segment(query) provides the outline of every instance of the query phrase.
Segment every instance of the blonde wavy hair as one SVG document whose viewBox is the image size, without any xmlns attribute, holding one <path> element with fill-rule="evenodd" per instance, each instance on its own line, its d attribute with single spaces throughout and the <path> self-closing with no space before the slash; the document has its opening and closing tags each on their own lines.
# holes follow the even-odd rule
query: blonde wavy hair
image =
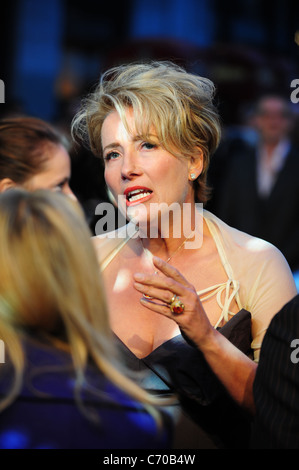
<svg viewBox="0 0 299 470">
<path fill-rule="evenodd" d="M 221 125 L 217 110 L 213 102 L 215 94 L 215 85 L 208 79 L 189 73 L 181 67 L 169 61 L 153 61 L 149 63 L 135 63 L 118 66 L 105 71 L 94 91 L 82 100 L 81 107 L 72 123 L 72 135 L 75 140 L 87 143 L 96 156 L 102 156 L 101 139 L 101 132 L 103 123 L 108 114 L 115 110 L 118 112 L 126 129 L 130 131 L 125 116 L 126 109 L 131 106 L 134 115 L 136 132 L 145 139 L 149 136 L 151 127 L 155 129 L 160 145 L 175 156 L 190 158 L 200 148 L 203 154 L 203 171 L 197 180 L 193 183 L 197 202 L 207 202 L 209 195 L 209 189 L 207 183 L 207 172 L 211 156 L 215 151 L 219 144 L 221 136 Z"/>
<path fill-rule="evenodd" d="M 160 419 L 155 405 L 163 403 L 147 393 L 125 374 L 113 345 L 102 281 L 93 246 L 90 239 L 91 235 L 79 206 L 65 195 L 44 190 L 29 192 L 23 189 L 12 189 L 0 195 L 0 337 L 4 342 L 7 355 L 14 371 L 12 383 L 8 395 L 0 399 L 0 411 L 6 408 L 17 398 L 23 383 L 26 358 L 23 347 L 24 334 L 29 330 L 46 339 L 54 346 L 69 351 L 76 375 L 75 398 L 81 410 L 88 415 L 87 411 L 81 398 L 81 391 L 85 384 L 85 370 L 90 357 L 101 372 L 115 384 L 149 409 L 156 419 Z M 63 327 L 66 341 L 60 340 L 57 333 Z"/>
</svg>

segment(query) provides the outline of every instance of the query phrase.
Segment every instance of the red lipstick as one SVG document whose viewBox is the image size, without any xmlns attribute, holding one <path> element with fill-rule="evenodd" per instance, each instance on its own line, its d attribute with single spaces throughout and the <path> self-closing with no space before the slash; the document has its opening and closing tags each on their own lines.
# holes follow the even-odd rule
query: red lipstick
<svg viewBox="0 0 299 470">
<path fill-rule="evenodd" d="M 145 202 L 149 199 L 151 198 L 152 192 L 149 188 L 140 186 L 136 186 L 128 188 L 124 191 L 124 195 L 126 196 L 126 206 L 130 206 L 138 204 Z"/>
</svg>

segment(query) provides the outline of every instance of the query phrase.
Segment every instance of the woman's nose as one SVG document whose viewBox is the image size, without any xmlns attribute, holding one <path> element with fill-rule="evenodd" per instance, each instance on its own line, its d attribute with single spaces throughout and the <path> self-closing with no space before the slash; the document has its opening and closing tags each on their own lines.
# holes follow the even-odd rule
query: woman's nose
<svg viewBox="0 0 299 470">
<path fill-rule="evenodd" d="M 137 155 L 133 152 L 129 152 L 123 156 L 123 161 L 122 165 L 121 172 L 122 179 L 131 179 L 135 177 L 135 176 L 139 176 L 142 172 L 141 168 L 140 167 Z"/>
</svg>

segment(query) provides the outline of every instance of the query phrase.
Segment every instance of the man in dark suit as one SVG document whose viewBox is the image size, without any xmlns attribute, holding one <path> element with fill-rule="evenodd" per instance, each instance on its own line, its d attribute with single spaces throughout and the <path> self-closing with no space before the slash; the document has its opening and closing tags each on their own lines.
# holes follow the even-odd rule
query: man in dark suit
<svg viewBox="0 0 299 470">
<path fill-rule="evenodd" d="M 256 147 L 244 144 L 238 147 L 238 152 L 229 158 L 230 162 L 221 185 L 221 190 L 217 189 L 217 200 L 213 202 L 214 213 L 230 225 L 255 236 L 262 238 L 272 243 L 281 250 L 293 271 L 299 270 L 299 150 L 294 147 L 289 139 L 289 137 L 293 122 L 289 102 L 278 96 L 266 96 L 258 102 L 254 122 L 259 135 L 258 143 Z"/>
<path fill-rule="evenodd" d="M 255 449 L 299 449 L 299 294 L 294 299 L 284 306 L 281 310 L 272 320 L 263 341 L 259 363 L 253 387 L 254 396 L 256 407 L 256 414 L 252 431 L 252 442 L 251 447 Z"/>
</svg>

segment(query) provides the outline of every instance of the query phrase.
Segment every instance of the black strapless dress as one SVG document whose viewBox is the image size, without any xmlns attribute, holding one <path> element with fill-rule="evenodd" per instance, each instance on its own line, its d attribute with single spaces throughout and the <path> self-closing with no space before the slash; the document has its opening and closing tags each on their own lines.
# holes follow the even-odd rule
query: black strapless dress
<svg viewBox="0 0 299 470">
<path fill-rule="evenodd" d="M 116 341 L 126 365 L 129 370 L 137 374 L 139 384 L 144 388 L 160 396 L 177 395 L 178 403 L 171 408 L 174 420 L 178 420 L 177 431 L 177 437 L 174 447 L 185 448 L 247 448 L 249 444 L 251 423 L 249 417 L 231 399 L 220 382 L 210 369 L 201 352 L 186 338 L 182 335 L 178 335 L 162 344 L 143 359 L 138 359 L 116 335 Z M 218 330 L 246 355 L 251 355 L 251 314 L 244 309 L 233 316 L 231 320 Z M 183 420 L 177 416 L 183 415 Z"/>
</svg>

